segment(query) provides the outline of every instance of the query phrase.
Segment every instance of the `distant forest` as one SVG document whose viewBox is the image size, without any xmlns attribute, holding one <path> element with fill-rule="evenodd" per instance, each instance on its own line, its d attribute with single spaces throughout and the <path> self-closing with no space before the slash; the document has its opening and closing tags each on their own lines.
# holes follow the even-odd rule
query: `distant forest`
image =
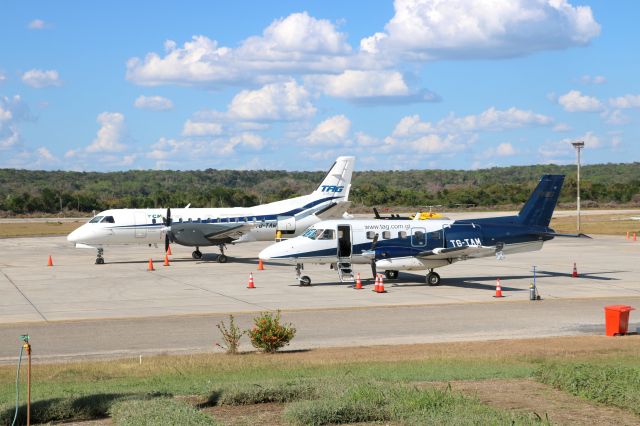
<svg viewBox="0 0 640 426">
<path fill-rule="evenodd" d="M 190 203 L 192 207 L 218 207 L 249 206 L 307 194 L 317 187 L 326 172 L 295 172 L 264 170 L 251 171 L 229 170 L 171 171 L 142 170 L 104 173 L 95 172 L 41 171 L 0 169 L 0 210 L 5 216 L 19 214 L 98 211 L 110 208 L 143 208 L 184 206 Z M 421 207 L 438 204 L 446 208 L 473 206 L 488 208 L 513 207 L 525 201 L 543 173 L 566 174 L 560 203 L 575 203 L 576 187 L 576 165 L 535 165 L 473 170 L 362 171 L 354 173 L 350 198 L 355 207 L 386 206 Z M 590 207 L 609 205 L 640 205 L 640 163 L 586 165 L 581 167 L 581 197 L 583 206 Z"/>
</svg>

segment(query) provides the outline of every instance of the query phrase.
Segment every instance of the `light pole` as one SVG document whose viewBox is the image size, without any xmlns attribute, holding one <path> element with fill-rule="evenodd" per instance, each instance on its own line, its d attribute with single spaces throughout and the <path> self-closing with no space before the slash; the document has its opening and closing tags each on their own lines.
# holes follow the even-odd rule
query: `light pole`
<svg viewBox="0 0 640 426">
<path fill-rule="evenodd" d="M 572 144 L 576 150 L 577 154 L 577 232 L 580 233 L 580 152 L 584 147 L 584 141 L 575 141 L 577 142 L 572 142 Z"/>
</svg>

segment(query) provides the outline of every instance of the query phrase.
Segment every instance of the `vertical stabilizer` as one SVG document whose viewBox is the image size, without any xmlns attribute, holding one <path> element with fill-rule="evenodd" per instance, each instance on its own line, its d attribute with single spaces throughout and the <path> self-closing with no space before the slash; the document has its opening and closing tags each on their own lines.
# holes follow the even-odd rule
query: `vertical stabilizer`
<svg viewBox="0 0 640 426">
<path fill-rule="evenodd" d="M 540 181 L 528 200 L 522 208 L 518 215 L 518 221 L 525 225 L 531 225 L 548 226 L 557 203 L 564 180 L 565 175 L 543 175 Z"/>
<path fill-rule="evenodd" d="M 352 174 L 354 169 L 355 157 L 351 156 L 341 156 L 343 157 L 338 157 L 323 181 L 313 193 L 314 195 L 344 197 L 343 201 L 347 201 L 348 199 L 351 183 Z"/>
</svg>

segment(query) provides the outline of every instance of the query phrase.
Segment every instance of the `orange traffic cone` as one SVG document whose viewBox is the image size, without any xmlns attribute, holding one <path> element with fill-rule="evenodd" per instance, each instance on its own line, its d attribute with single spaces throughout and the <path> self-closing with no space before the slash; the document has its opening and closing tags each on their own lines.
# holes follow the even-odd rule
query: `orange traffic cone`
<svg viewBox="0 0 640 426">
<path fill-rule="evenodd" d="M 578 277 L 577 266 L 576 268 L 576 263 L 574 262 L 573 270 L 572 275 L 573 278 Z"/>
<path fill-rule="evenodd" d="M 260 270 L 264 270 L 263 260 L 259 259 L 258 268 L 256 269 Z"/>
<path fill-rule="evenodd" d="M 635 243 L 636 239 L 636 232 L 634 232 L 633 235 L 633 240 Z"/>
<path fill-rule="evenodd" d="M 381 273 L 380 275 L 378 289 L 377 293 L 386 293 L 384 286 L 384 281 L 383 276 Z"/>
<path fill-rule="evenodd" d="M 172 255 L 172 253 L 170 245 L 168 245 L 168 248 L 166 254 L 168 255 Z"/>
<path fill-rule="evenodd" d="M 165 254 L 164 262 L 163 265 L 166 266 L 170 266 L 169 260 L 168 258 L 168 254 L 169 253 Z"/>
<path fill-rule="evenodd" d="M 504 297 L 502 294 L 502 290 L 500 282 L 500 278 L 497 278 L 496 288 L 494 297 L 496 298 L 500 298 Z"/>
<path fill-rule="evenodd" d="M 254 289 L 255 288 L 254 281 L 252 273 L 250 273 L 248 284 L 247 288 L 252 289 Z"/>
<path fill-rule="evenodd" d="M 48 260 L 47 266 L 50 267 L 54 266 L 53 265 L 53 263 L 51 255 L 49 255 Z"/>
<path fill-rule="evenodd" d="M 155 270 L 153 264 L 152 258 L 149 259 L 148 267 L 148 271 L 153 271 Z"/>
<path fill-rule="evenodd" d="M 630 234 L 628 230 L 626 233 L 626 239 L 629 240 L 630 238 Z"/>
<path fill-rule="evenodd" d="M 356 275 L 356 282 L 355 289 L 363 289 L 362 283 L 361 280 L 360 275 L 358 272 Z"/>
<path fill-rule="evenodd" d="M 374 282 L 374 287 L 372 291 L 377 292 L 378 292 L 379 286 L 379 274 L 376 274 Z"/>
</svg>

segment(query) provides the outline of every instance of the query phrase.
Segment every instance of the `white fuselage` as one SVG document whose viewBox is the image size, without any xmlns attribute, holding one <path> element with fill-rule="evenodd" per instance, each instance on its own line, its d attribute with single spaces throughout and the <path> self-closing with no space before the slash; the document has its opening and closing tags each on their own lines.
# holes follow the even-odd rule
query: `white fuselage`
<svg viewBox="0 0 640 426">
<path fill-rule="evenodd" d="M 288 220 L 283 220 L 281 215 L 317 199 L 311 195 L 248 208 L 187 208 L 171 209 L 172 223 L 188 222 L 217 221 L 228 223 L 250 224 L 249 229 L 233 242 L 266 241 L 274 240 L 279 225 L 287 231 L 293 231 L 292 235 L 298 235 L 308 227 L 321 220 L 312 212 L 332 201 L 324 201 L 307 212 L 303 211 L 294 215 L 284 215 Z M 101 212 L 84 225 L 69 234 L 68 240 L 77 244 L 98 247 L 113 245 L 142 244 L 158 244 L 164 241 L 166 228 L 163 222 L 167 212 L 165 209 L 114 209 Z"/>
<path fill-rule="evenodd" d="M 277 243 L 266 248 L 259 254 L 260 259 L 296 264 L 305 263 L 337 263 L 341 259 L 349 258 L 352 264 L 369 264 L 372 259 L 372 249 L 384 252 L 388 249 L 389 253 L 387 258 L 376 257 L 376 267 L 385 270 L 422 270 L 442 267 L 457 261 L 472 258 L 494 256 L 496 252 L 494 242 L 486 241 L 490 238 L 480 233 L 481 225 L 468 228 L 477 230 L 479 234 L 464 236 L 454 235 L 449 239 L 448 230 L 455 224 L 454 220 L 328 220 L 315 224 L 301 236 Z M 454 255 L 444 258 L 438 256 L 428 257 L 420 257 L 418 253 L 445 247 L 473 247 L 476 251 L 458 256 Z M 541 249 L 543 242 L 537 240 L 506 243 L 500 251 L 505 254 L 531 251 Z"/>
</svg>

